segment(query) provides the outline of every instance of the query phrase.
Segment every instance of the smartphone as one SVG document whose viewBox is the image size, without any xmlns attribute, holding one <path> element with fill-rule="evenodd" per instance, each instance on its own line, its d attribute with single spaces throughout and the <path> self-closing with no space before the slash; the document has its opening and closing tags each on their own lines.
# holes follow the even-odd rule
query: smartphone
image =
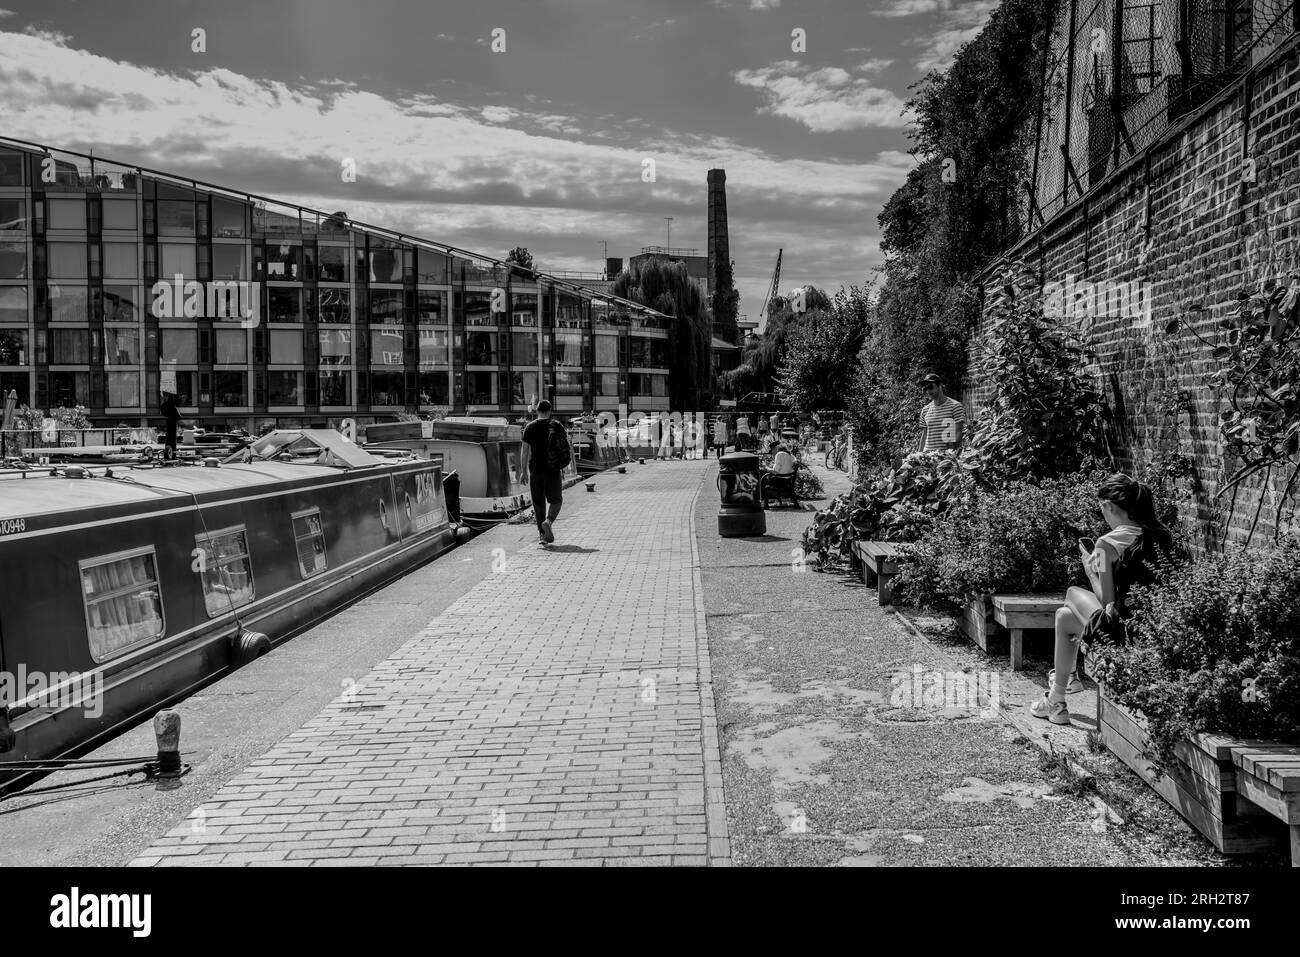
<svg viewBox="0 0 1300 957">
<path fill-rule="evenodd" d="M 1096 545 L 1095 540 L 1084 537 L 1079 537 L 1078 542 L 1085 553 L 1091 555 L 1096 549 Z"/>
</svg>

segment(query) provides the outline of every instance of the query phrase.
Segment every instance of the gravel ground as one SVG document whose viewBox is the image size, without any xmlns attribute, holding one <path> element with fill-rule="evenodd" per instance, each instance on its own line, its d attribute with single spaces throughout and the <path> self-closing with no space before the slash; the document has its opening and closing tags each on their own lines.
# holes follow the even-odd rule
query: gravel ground
<svg viewBox="0 0 1300 957">
<path fill-rule="evenodd" d="M 874 593 L 847 575 L 800 569 L 798 543 L 816 505 L 767 512 L 768 535 L 755 539 L 721 539 L 717 532 L 714 472 L 709 472 L 696 516 L 723 761 L 724 783 L 734 862 L 741 865 L 1117 865 L 1224 864 L 1225 860 L 1153 792 L 1113 758 L 1087 749 L 1085 716 L 1078 727 L 1048 737 L 1057 753 L 1066 753 L 1097 776 L 1092 792 L 1027 734 L 1039 733 L 1032 720 L 1014 723 L 986 704 L 995 680 L 1016 708 L 1040 692 L 1042 661 L 1018 676 L 953 635 L 950 620 L 912 613 L 932 634 L 921 635 L 875 601 Z M 847 477 L 819 469 L 830 496 L 847 487 Z M 949 685 L 947 701 L 928 693 L 942 677 Z M 971 688 L 952 690 L 957 677 Z"/>
</svg>

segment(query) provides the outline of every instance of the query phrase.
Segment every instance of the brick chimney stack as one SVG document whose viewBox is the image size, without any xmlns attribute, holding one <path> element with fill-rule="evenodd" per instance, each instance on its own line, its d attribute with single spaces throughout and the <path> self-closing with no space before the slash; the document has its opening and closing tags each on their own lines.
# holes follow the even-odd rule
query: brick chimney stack
<svg viewBox="0 0 1300 957">
<path fill-rule="evenodd" d="M 728 226 L 725 184 L 725 169 L 710 169 L 707 175 L 708 190 L 707 233 L 708 248 L 707 281 L 708 294 L 712 298 L 716 285 L 716 269 L 718 263 L 730 264 Z"/>
</svg>

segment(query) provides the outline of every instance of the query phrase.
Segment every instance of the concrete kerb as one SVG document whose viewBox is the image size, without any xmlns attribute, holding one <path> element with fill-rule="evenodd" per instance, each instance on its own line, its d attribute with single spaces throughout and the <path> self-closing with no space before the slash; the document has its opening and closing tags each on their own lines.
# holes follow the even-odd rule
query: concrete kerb
<svg viewBox="0 0 1300 957">
<path fill-rule="evenodd" d="M 704 763 L 706 820 L 709 866 L 731 866 L 731 856 L 713 683 L 712 679 L 700 557 L 696 525 L 696 507 L 706 479 L 712 474 L 712 468 L 706 468 L 691 501 L 689 535 L 691 545 L 692 577 L 695 604 L 698 681 L 701 715 L 701 746 Z"/>
</svg>

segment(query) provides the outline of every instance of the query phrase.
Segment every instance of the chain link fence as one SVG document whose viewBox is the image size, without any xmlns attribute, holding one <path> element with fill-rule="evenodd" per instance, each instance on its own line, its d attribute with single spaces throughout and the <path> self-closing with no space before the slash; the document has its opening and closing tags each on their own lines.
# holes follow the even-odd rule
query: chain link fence
<svg viewBox="0 0 1300 957">
<path fill-rule="evenodd" d="M 1195 110 L 1259 62 L 1300 27 L 1300 0 L 1063 0 L 1045 60 L 1031 143 L 1032 150 L 1023 219 L 1036 229 L 1159 138 L 1174 121 Z"/>
</svg>

